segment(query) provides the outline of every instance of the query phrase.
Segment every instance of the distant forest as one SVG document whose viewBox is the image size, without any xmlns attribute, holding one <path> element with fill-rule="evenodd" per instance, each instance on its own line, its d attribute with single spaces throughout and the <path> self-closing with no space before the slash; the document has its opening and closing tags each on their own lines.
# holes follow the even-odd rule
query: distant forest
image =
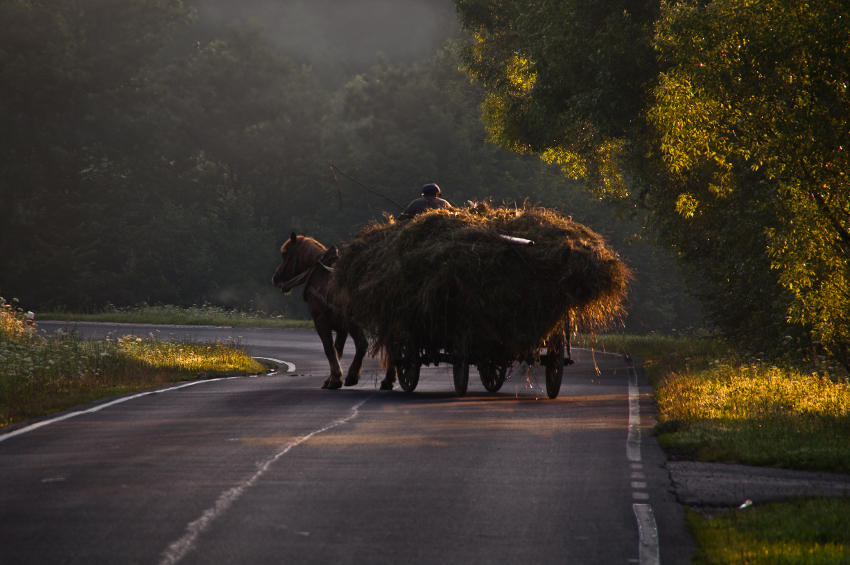
<svg viewBox="0 0 850 565">
<path fill-rule="evenodd" d="M 185 4 L 171 0 L 42 0 L 0 3 L 0 243 L 0 293 L 30 309 L 96 310 L 107 304 L 127 306 L 145 302 L 190 305 L 206 301 L 225 306 L 305 316 L 300 295 L 283 297 L 271 284 L 281 243 L 293 230 L 339 246 L 363 225 L 399 210 L 341 175 L 333 176 L 329 163 L 403 205 L 418 196 L 422 184 L 435 181 L 454 205 L 488 199 L 497 204 L 529 202 L 557 209 L 603 234 L 638 275 L 631 288 L 627 330 L 641 332 L 680 329 L 701 324 L 698 304 L 685 294 L 670 253 L 647 243 L 637 207 L 611 206 L 536 156 L 511 153 L 490 142 L 480 116 L 485 91 L 459 68 L 458 47 L 463 41 L 452 2 L 365 2 L 359 13 L 414 14 L 408 23 L 378 22 L 398 35 L 361 25 L 348 3 L 326 1 L 228 4 L 214 1 Z"/>
</svg>

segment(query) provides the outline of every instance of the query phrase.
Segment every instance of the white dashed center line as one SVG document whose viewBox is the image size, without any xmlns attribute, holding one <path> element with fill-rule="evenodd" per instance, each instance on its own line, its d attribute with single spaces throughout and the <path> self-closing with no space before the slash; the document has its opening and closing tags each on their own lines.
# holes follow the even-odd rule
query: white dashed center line
<svg viewBox="0 0 850 565">
<path fill-rule="evenodd" d="M 159 565 L 173 565 L 181 561 L 186 554 L 194 549 L 197 538 L 219 517 L 225 513 L 231 505 L 239 499 L 246 490 L 253 486 L 269 469 L 275 462 L 294 448 L 312 437 L 345 423 L 357 416 L 360 408 L 371 396 L 351 408 L 351 414 L 343 418 L 333 421 L 322 428 L 316 430 L 294 441 L 262 464 L 257 472 L 242 483 L 226 491 L 222 492 L 214 505 L 208 509 L 196 520 L 188 524 L 185 534 L 169 546 L 163 553 Z M 309 532 L 299 532 L 300 535 L 309 535 Z"/>
</svg>

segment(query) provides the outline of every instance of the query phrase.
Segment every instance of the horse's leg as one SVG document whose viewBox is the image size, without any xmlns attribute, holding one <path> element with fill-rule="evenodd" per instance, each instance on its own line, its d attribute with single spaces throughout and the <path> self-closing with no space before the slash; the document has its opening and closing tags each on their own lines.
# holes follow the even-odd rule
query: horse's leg
<svg viewBox="0 0 850 565">
<path fill-rule="evenodd" d="M 396 368 L 394 364 L 390 361 L 385 378 L 385 379 L 381 381 L 380 390 L 391 390 L 394 388 L 394 384 L 396 380 Z"/>
<path fill-rule="evenodd" d="M 322 342 L 325 354 L 330 364 L 331 374 L 329 378 L 325 380 L 322 388 L 335 389 L 342 387 L 342 370 L 334 343 L 331 327 L 326 321 L 320 317 L 314 320 L 316 330 L 319 335 Z"/>
<path fill-rule="evenodd" d="M 392 390 L 396 381 L 396 367 L 394 363 L 392 351 L 387 354 L 388 365 L 386 375 L 384 379 L 381 383 L 380 390 Z"/>
<path fill-rule="evenodd" d="M 349 368 L 345 382 L 345 386 L 353 386 L 357 384 L 360 378 L 363 360 L 368 348 L 368 341 L 360 327 L 350 325 L 349 329 L 356 348 L 355 355 Z"/>
<path fill-rule="evenodd" d="M 334 344 L 339 359 L 342 360 L 344 346 L 349 333 L 345 330 L 338 330 L 336 333 L 336 338 Z"/>
</svg>

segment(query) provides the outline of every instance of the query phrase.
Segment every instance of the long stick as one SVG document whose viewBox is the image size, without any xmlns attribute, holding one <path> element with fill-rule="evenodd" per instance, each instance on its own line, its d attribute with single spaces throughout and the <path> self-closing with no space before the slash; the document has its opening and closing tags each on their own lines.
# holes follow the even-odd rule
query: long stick
<svg viewBox="0 0 850 565">
<path fill-rule="evenodd" d="M 336 174 L 335 174 L 333 165 L 331 165 L 331 171 L 338 189 L 338 194 L 340 210 L 341 212 L 342 208 L 341 191 L 341 190 Z"/>
<path fill-rule="evenodd" d="M 334 169 L 347 178 L 352 181 L 360 185 L 364 188 L 370 192 L 391 202 L 404 211 L 405 207 L 388 197 L 381 194 L 370 188 L 361 182 L 351 177 L 334 165 L 328 161 L 328 163 L 331 167 L 333 172 Z"/>
</svg>

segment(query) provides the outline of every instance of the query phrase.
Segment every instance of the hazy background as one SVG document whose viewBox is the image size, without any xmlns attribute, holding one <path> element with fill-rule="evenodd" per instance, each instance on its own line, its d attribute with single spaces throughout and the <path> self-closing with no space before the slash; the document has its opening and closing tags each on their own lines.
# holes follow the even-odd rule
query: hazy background
<svg viewBox="0 0 850 565">
<path fill-rule="evenodd" d="M 333 90 L 377 63 L 382 56 L 394 64 L 407 65 L 432 57 L 447 39 L 462 37 L 454 5 L 451 0 L 252 0 L 237 1 L 213 0 L 193 0 L 185 3 L 197 9 L 198 19 L 195 25 L 178 34 L 171 48 L 174 53 L 185 53 L 196 43 L 204 44 L 225 34 L 228 27 L 236 20 L 244 24 L 262 26 L 268 38 L 277 49 L 298 64 L 309 65 L 322 86 Z"/>
</svg>

